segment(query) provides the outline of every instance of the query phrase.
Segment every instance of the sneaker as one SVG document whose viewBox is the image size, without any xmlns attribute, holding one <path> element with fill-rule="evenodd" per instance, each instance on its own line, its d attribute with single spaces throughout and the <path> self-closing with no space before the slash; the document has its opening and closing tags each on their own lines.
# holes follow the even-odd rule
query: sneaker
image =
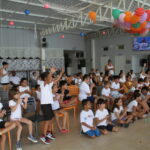
<svg viewBox="0 0 150 150">
<path fill-rule="evenodd" d="M 48 132 L 46 136 L 48 138 L 52 140 L 55 140 L 57 138 L 52 134 L 54 133 Z"/>
<path fill-rule="evenodd" d="M 16 145 L 16 150 L 22 150 L 20 142 L 17 142 Z"/>
<path fill-rule="evenodd" d="M 60 132 L 63 133 L 68 133 L 70 131 L 66 129 L 61 129 Z"/>
<path fill-rule="evenodd" d="M 44 136 L 43 136 L 40 138 L 42 142 L 46 144 L 50 144 L 51 142 L 52 141 L 48 138 Z"/>
<path fill-rule="evenodd" d="M 36 138 L 31 135 L 27 137 L 27 139 L 34 143 L 37 143 L 38 142 Z"/>
</svg>

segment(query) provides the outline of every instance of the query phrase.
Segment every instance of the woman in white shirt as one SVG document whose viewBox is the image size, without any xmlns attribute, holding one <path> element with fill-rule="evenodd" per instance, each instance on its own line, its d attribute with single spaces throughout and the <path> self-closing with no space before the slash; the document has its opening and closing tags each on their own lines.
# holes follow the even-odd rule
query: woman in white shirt
<svg viewBox="0 0 150 150">
<path fill-rule="evenodd" d="M 105 71 L 107 72 L 107 70 L 112 77 L 114 74 L 115 67 L 114 66 L 112 63 L 112 62 L 109 58 L 108 63 L 105 67 Z"/>
<path fill-rule="evenodd" d="M 7 69 L 9 65 L 7 62 L 3 62 L 2 64 L 3 66 L 0 70 L 1 83 L 3 88 L 3 91 L 8 91 L 9 89 L 9 81 L 10 83 L 9 78 L 9 74 L 7 70 Z"/>
</svg>

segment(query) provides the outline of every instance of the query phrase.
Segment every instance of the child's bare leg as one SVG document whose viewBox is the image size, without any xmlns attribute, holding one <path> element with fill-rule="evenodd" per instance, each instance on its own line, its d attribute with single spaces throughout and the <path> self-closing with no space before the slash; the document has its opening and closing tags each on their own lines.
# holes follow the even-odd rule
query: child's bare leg
<svg viewBox="0 0 150 150">
<path fill-rule="evenodd" d="M 59 113 L 58 115 L 59 112 L 54 112 L 56 120 L 57 125 L 60 131 L 62 129 L 59 121 L 59 115 L 58 117 Z"/>
<path fill-rule="evenodd" d="M 20 122 L 24 123 L 28 125 L 29 135 L 32 135 L 33 130 L 32 125 L 32 121 L 29 120 L 25 118 L 21 118 L 20 121 Z"/>
<path fill-rule="evenodd" d="M 17 142 L 21 141 L 20 140 L 22 130 L 22 126 L 19 121 L 14 122 L 16 123 L 18 129 L 17 130 Z"/>
<path fill-rule="evenodd" d="M 52 132 L 52 125 L 54 117 L 53 119 L 48 121 L 48 127 L 47 132 Z"/>
<path fill-rule="evenodd" d="M 66 129 L 67 122 L 68 114 L 66 111 L 62 110 L 58 111 L 64 115 L 63 120 L 63 127 L 61 128 Z"/>
<path fill-rule="evenodd" d="M 134 116 L 131 115 L 127 116 L 127 118 L 126 123 L 130 123 L 132 121 L 133 117 Z"/>
<path fill-rule="evenodd" d="M 101 130 L 101 133 L 105 135 L 109 134 L 108 133 L 108 131 L 106 130 Z"/>
<path fill-rule="evenodd" d="M 5 150 L 6 135 L 4 133 L 1 137 L 1 150 Z"/>
<path fill-rule="evenodd" d="M 114 127 L 113 127 L 112 131 L 114 132 L 118 132 L 120 130 L 118 128 Z"/>
<path fill-rule="evenodd" d="M 5 127 L 2 131 L 1 129 L 1 134 L 4 134 L 13 129 L 16 127 L 16 124 L 12 122 L 6 122 Z"/>
<path fill-rule="evenodd" d="M 46 136 L 47 134 L 49 123 L 49 121 L 44 121 L 43 124 L 44 124 L 43 127 L 43 135 Z"/>
</svg>

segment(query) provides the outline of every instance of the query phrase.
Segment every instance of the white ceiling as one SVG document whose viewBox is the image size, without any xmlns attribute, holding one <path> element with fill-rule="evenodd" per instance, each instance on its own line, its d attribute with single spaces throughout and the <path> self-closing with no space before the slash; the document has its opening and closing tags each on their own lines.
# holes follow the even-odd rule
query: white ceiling
<svg viewBox="0 0 150 150">
<path fill-rule="evenodd" d="M 129 10 L 133 11 L 134 10 L 138 7 L 143 7 L 146 9 L 150 9 L 150 0 L 0 0 L 0 26 L 3 27 L 10 27 L 8 24 L 9 21 L 15 21 L 15 23 L 14 27 L 17 28 L 21 28 L 34 29 L 34 25 L 36 24 L 38 30 L 46 31 L 44 33 L 48 34 L 46 29 L 52 29 L 54 26 L 63 24 L 66 20 L 71 23 L 72 18 L 76 21 L 80 18 L 77 25 L 70 28 L 65 29 L 64 32 L 71 32 L 80 33 L 81 31 L 86 32 L 96 31 L 102 29 L 110 27 L 112 27 L 112 20 L 111 13 L 112 9 L 117 8 L 121 9 L 122 10 Z M 97 13 L 97 20 L 96 24 L 94 24 L 89 20 L 87 16 L 89 11 L 96 11 Z M 47 9 L 43 8 L 44 3 L 49 3 L 51 8 Z M 26 9 L 30 10 L 30 15 L 25 15 L 24 12 L 25 8 Z M 85 23 L 81 25 L 82 21 L 85 21 Z M 57 31 L 53 31 L 53 33 L 60 32 L 56 30 Z M 81 22 L 79 21 L 82 20 Z"/>
</svg>

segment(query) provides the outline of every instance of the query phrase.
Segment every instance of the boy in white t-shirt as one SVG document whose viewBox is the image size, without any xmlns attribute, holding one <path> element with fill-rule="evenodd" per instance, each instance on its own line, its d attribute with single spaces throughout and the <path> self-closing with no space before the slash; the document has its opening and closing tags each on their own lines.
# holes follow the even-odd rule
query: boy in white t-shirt
<svg viewBox="0 0 150 150">
<path fill-rule="evenodd" d="M 105 102 L 103 99 L 99 99 L 97 103 L 97 108 L 98 108 L 95 115 L 97 127 L 102 133 L 103 134 L 105 135 L 108 134 L 108 131 L 117 132 L 118 130 L 118 128 L 114 127 L 114 124 L 113 126 L 112 122 L 109 121 L 109 117 L 110 118 L 108 110 L 104 107 L 106 107 Z"/>
<path fill-rule="evenodd" d="M 107 105 L 108 109 L 111 109 L 113 104 L 114 99 L 111 95 L 110 82 L 109 81 L 105 81 L 104 84 L 104 86 L 101 92 L 101 94 L 103 98 L 103 99 L 107 101 Z"/>
<path fill-rule="evenodd" d="M 141 95 L 137 89 L 134 93 L 134 100 L 133 100 L 128 104 L 127 109 L 127 113 L 128 115 L 132 115 L 134 118 L 138 117 L 139 118 L 143 118 L 146 111 L 143 109 L 142 110 L 140 106 L 139 108 L 139 106 L 141 102 Z"/>
<path fill-rule="evenodd" d="M 81 126 L 83 133 L 87 134 L 89 137 L 93 138 L 97 137 L 101 135 L 100 131 L 95 127 L 97 126 L 94 126 L 94 121 L 93 123 L 94 117 L 94 115 L 91 109 L 91 102 L 88 100 L 86 99 L 82 101 L 83 110 L 81 111 L 80 116 L 80 120 Z"/>
<path fill-rule="evenodd" d="M 119 76 L 115 76 L 114 78 L 114 82 L 112 82 L 111 87 L 111 93 L 112 97 L 117 98 L 123 98 L 123 94 L 120 93 L 121 90 L 124 90 L 123 86 L 121 89 L 119 81 Z"/>
<path fill-rule="evenodd" d="M 90 99 L 90 98 L 92 94 L 93 87 L 96 85 L 92 84 L 91 85 L 90 87 L 89 85 L 90 81 L 90 77 L 88 75 L 84 75 L 83 80 L 83 81 L 80 86 L 79 89 L 79 100 L 81 101 L 88 98 Z"/>
<path fill-rule="evenodd" d="M 32 121 L 28 120 L 27 118 L 23 118 L 22 115 L 22 106 L 25 109 L 27 109 L 27 104 L 28 98 L 21 99 L 20 97 L 20 93 L 16 89 L 12 89 L 11 91 L 10 89 L 9 96 L 12 99 L 9 102 L 9 106 L 11 110 L 10 121 L 11 119 L 11 121 L 16 123 L 18 128 L 17 133 L 17 142 L 16 144 L 17 150 L 21 150 L 22 149 L 20 143 L 20 138 L 22 130 L 22 126 L 21 123 L 27 124 L 28 125 L 29 133 L 28 140 L 32 141 L 33 143 L 37 143 L 38 141 L 34 138 L 32 133 L 33 131 Z"/>
<path fill-rule="evenodd" d="M 52 106 L 50 106 L 54 103 L 53 99 L 52 88 L 53 84 L 58 82 L 61 78 L 64 72 L 63 68 L 59 76 L 55 81 L 52 76 L 53 76 L 53 75 L 57 70 L 57 69 L 53 67 L 51 68 L 50 69 L 50 74 L 49 72 L 45 72 L 41 74 L 41 79 L 44 81 L 40 83 L 41 95 L 41 110 L 43 114 L 44 119 L 43 124 L 43 132 L 41 138 L 40 138 L 42 142 L 46 144 L 50 144 L 51 142 L 51 140 L 55 139 L 55 137 L 52 132 L 52 122 L 54 115 L 54 111 L 53 113 Z"/>
</svg>

